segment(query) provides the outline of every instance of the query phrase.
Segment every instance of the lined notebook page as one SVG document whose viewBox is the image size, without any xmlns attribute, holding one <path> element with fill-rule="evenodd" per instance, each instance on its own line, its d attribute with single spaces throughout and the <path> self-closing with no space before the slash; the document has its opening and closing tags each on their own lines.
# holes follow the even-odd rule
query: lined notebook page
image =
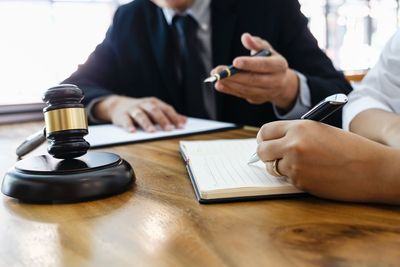
<svg viewBox="0 0 400 267">
<path fill-rule="evenodd" d="M 257 145 L 256 139 L 240 139 L 238 140 L 193 141 L 181 141 L 181 148 L 186 157 L 189 161 L 190 168 L 200 191 L 213 191 L 235 189 L 243 190 L 243 188 L 253 189 L 269 187 L 271 188 L 294 187 L 284 178 L 280 178 L 272 176 L 266 171 L 264 163 L 260 161 L 254 164 L 249 165 L 248 161 L 251 155 L 256 151 Z"/>
</svg>

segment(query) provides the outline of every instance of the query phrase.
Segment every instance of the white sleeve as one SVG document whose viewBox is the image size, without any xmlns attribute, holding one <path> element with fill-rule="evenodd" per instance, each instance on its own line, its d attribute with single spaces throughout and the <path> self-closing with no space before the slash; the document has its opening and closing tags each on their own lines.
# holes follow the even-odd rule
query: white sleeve
<svg viewBox="0 0 400 267">
<path fill-rule="evenodd" d="M 400 29 L 388 43 L 383 50 L 378 62 L 368 73 L 362 82 L 349 96 L 349 101 L 343 110 L 343 129 L 348 131 L 351 121 L 360 113 L 369 109 L 381 109 L 391 112 L 400 113 Z"/>
</svg>

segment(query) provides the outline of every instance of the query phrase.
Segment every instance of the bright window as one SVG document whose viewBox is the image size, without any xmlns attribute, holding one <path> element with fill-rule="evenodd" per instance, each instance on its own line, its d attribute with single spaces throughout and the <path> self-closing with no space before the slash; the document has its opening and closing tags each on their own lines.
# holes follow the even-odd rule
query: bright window
<svg viewBox="0 0 400 267">
<path fill-rule="evenodd" d="M 117 6 L 130 0 L 0 0 L 0 105 L 41 102 L 40 98 L 44 90 L 60 82 L 76 70 L 78 64 L 83 63 L 98 43 L 102 41 Z M 374 64 L 383 46 L 396 29 L 399 23 L 399 9 L 398 0 L 300 0 L 303 12 L 309 19 L 309 25 L 312 31 L 317 38 L 321 47 L 331 57 L 338 68 L 344 70 L 353 70 L 370 68 Z"/>
<path fill-rule="evenodd" d="M 35 102 L 41 102 L 41 96 L 43 91 L 67 78 L 76 69 L 78 64 L 83 63 L 94 48 L 104 37 L 105 32 L 109 25 L 114 11 L 118 3 L 110 0 L 94 1 L 71 1 L 42 1 L 0 0 L 0 34 L 1 38 L 0 47 L 0 88 L 1 94 L 0 105 Z"/>
<path fill-rule="evenodd" d="M 400 17 L 399 6 L 399 0 L 300 0 L 303 12 L 309 19 L 309 25 L 311 30 L 318 40 L 320 46 L 333 60 L 337 68 L 347 71 L 368 69 L 375 64 L 383 47 L 390 37 L 395 33 L 398 26 Z"/>
</svg>

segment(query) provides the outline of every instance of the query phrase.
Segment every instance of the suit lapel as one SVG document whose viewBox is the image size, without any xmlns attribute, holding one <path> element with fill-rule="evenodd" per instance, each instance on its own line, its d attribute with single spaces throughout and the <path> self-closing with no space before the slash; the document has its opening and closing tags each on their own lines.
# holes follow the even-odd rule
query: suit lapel
<svg viewBox="0 0 400 267">
<path fill-rule="evenodd" d="M 146 16 L 147 21 L 146 26 L 148 27 L 147 31 L 149 35 L 151 46 L 163 83 L 164 83 L 169 95 L 168 99 L 174 107 L 180 110 L 182 107 L 183 102 L 175 70 L 175 65 L 173 52 L 174 50 L 172 39 L 172 35 L 170 33 L 170 28 L 164 17 L 163 11 L 148 0 L 148 7 L 145 9 L 147 13 Z"/>
</svg>

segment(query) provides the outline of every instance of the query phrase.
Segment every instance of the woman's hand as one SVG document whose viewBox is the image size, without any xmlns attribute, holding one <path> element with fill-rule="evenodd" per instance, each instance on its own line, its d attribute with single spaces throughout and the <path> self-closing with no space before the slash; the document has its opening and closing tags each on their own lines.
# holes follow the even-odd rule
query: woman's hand
<svg viewBox="0 0 400 267">
<path fill-rule="evenodd" d="M 282 121 L 265 124 L 260 130 L 257 137 L 259 142 L 258 153 L 260 159 L 266 163 L 267 169 L 272 175 L 276 175 L 272 170 L 273 161 L 279 159 L 277 168 L 279 172 L 291 179 L 294 185 L 298 188 L 320 197 L 347 201 L 400 203 L 400 171 L 398 166 L 400 161 L 400 151 L 387 147 L 351 133 L 318 122 L 303 120 L 296 121 Z"/>
</svg>

